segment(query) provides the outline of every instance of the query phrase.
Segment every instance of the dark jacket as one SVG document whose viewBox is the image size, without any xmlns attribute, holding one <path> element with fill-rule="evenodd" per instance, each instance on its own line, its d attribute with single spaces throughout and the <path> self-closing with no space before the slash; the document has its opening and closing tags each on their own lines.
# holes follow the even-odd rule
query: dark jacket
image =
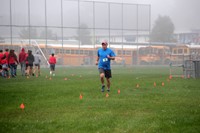
<svg viewBox="0 0 200 133">
<path fill-rule="evenodd" d="M 28 61 L 28 64 L 33 64 L 34 60 L 34 56 L 32 55 L 32 51 L 28 51 L 28 56 L 26 60 Z"/>
</svg>

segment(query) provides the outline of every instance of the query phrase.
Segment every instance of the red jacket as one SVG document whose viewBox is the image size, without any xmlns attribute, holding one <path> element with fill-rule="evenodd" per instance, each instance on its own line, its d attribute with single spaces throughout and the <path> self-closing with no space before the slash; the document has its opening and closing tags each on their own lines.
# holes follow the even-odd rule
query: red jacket
<svg viewBox="0 0 200 133">
<path fill-rule="evenodd" d="M 8 64 L 7 61 L 6 57 L 5 59 L 1 60 L 2 66 L 4 64 Z"/>
<path fill-rule="evenodd" d="M 8 60 L 8 58 L 9 52 L 5 52 L 4 54 Z"/>
<path fill-rule="evenodd" d="M 49 59 L 49 63 L 52 64 L 56 64 L 56 58 L 53 56 L 52 55 Z"/>
<path fill-rule="evenodd" d="M 2 53 L 0 53 L 0 64 L 3 64 L 1 63 L 3 56 L 4 58 L 4 54 Z"/>
<path fill-rule="evenodd" d="M 15 54 L 11 55 L 13 54 L 9 54 L 8 57 L 8 64 L 15 64 L 16 61 L 18 64 L 17 56 Z"/>
<path fill-rule="evenodd" d="M 21 62 L 25 62 L 26 58 L 26 54 L 24 49 L 23 47 L 19 55 L 19 60 L 20 64 Z"/>
</svg>

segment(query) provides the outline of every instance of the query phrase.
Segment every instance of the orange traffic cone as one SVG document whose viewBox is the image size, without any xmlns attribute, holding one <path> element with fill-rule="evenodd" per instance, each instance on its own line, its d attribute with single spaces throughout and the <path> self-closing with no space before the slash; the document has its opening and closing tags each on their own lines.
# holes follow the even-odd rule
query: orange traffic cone
<svg viewBox="0 0 200 133">
<path fill-rule="evenodd" d="M 106 93 L 106 97 L 109 97 L 109 95 L 110 94 Z"/>
<path fill-rule="evenodd" d="M 118 94 L 120 94 L 120 89 L 118 89 Z"/>
<path fill-rule="evenodd" d="M 22 103 L 20 106 L 21 109 L 23 110 L 25 107 L 26 106 Z"/>
<path fill-rule="evenodd" d="M 83 97 L 81 93 L 79 97 L 80 99 L 81 101 Z"/>
<path fill-rule="evenodd" d="M 154 82 L 154 87 L 156 87 L 156 82 Z"/>
<path fill-rule="evenodd" d="M 164 82 L 162 82 L 162 86 L 164 86 Z"/>
</svg>

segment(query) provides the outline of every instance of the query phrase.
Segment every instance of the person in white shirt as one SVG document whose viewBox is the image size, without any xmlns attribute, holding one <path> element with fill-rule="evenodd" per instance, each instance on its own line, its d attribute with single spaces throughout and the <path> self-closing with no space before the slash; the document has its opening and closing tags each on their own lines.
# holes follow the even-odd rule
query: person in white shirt
<svg viewBox="0 0 200 133">
<path fill-rule="evenodd" d="M 36 51 L 36 54 L 34 54 L 34 60 L 35 58 L 34 63 L 34 67 L 35 65 L 34 70 L 34 74 L 36 74 L 36 77 L 40 76 L 40 66 L 41 60 L 41 56 L 39 51 Z"/>
</svg>

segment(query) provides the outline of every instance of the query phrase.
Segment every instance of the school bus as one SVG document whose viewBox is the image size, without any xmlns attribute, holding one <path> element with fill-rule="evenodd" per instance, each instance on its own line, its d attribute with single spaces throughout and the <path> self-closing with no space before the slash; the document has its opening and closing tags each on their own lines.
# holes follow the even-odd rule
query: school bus
<svg viewBox="0 0 200 133">
<path fill-rule="evenodd" d="M 131 45 L 116 45 L 112 44 L 114 45 L 110 45 L 110 47 L 116 54 L 116 59 L 111 63 L 114 65 L 135 65 L 133 64 L 142 65 L 150 65 L 163 64 L 167 65 L 171 62 L 176 63 L 182 63 L 183 60 L 188 59 L 199 59 L 200 51 L 200 46 L 198 45 L 189 45 L 159 46 L 155 46 L 153 45 L 149 46 L 145 45 L 141 46 Z M 6 47 L 12 49 L 14 49 L 16 53 L 19 53 L 22 47 L 23 47 L 27 50 L 32 50 L 34 54 L 35 50 L 39 49 L 43 52 L 45 57 L 46 57 L 46 61 L 43 59 L 44 61 L 42 62 L 46 62 L 49 56 L 52 54 L 50 53 L 55 53 L 56 59 L 57 57 L 58 63 L 56 64 L 73 66 L 90 65 L 94 65 L 97 55 L 97 50 L 102 47 L 101 46 L 100 44 L 90 45 L 66 44 L 48 44 L 42 43 L 36 44 L 25 42 L 27 43 L 15 43 L 11 45 L 11 44 L 0 43 L 0 49 L 4 49 Z"/>
<path fill-rule="evenodd" d="M 170 59 L 172 63 L 183 63 L 184 60 L 199 60 L 200 58 L 200 45 L 187 45 L 181 44 L 183 45 L 177 45 L 172 47 L 171 57 Z"/>
<path fill-rule="evenodd" d="M 143 65 L 152 64 L 156 65 L 157 64 L 168 64 L 170 61 L 170 48 L 167 46 L 148 46 L 146 47 L 141 47 L 139 50 L 139 55 L 138 53 L 139 59 L 139 64 Z"/>
</svg>

